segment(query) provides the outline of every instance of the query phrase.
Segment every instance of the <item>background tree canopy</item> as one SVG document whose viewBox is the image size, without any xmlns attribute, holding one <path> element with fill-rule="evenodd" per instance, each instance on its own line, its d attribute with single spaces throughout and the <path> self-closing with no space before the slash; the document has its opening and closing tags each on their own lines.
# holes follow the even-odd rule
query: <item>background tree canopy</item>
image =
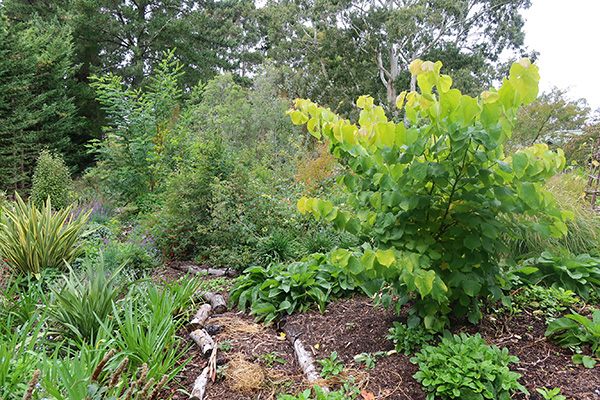
<svg viewBox="0 0 600 400">
<path fill-rule="evenodd" d="M 168 50 L 179 63 L 182 75 L 176 80 L 182 95 L 174 101 L 182 104 L 195 96 L 216 99 L 213 92 L 221 89 L 214 83 L 203 91 L 193 90 L 200 83 L 205 86 L 214 76 L 229 74 L 228 87 L 236 88 L 242 110 L 266 102 L 249 96 L 247 90 L 261 85 L 260 79 L 268 79 L 261 71 L 269 70 L 269 94 L 287 101 L 299 97 L 309 98 L 345 116 L 359 112 L 353 100 L 368 92 L 392 115 L 397 93 L 416 87 L 406 66 L 416 58 L 442 60 L 445 69 L 454 79 L 454 85 L 464 93 L 474 95 L 506 73 L 499 56 L 517 58 L 530 51 L 522 46 L 524 37 L 522 11 L 530 6 L 530 0 L 269 0 L 258 5 L 252 0 L 143 0 L 137 1 L 75 0 L 4 0 L 0 6 L 2 17 L 2 91 L 0 118 L 5 122 L 0 133 L 0 151 L 3 155 L 1 189 L 28 187 L 32 170 L 31 163 L 43 146 L 62 154 L 74 173 L 80 172 L 94 163 L 96 154 L 81 151 L 90 140 L 102 140 L 107 115 L 100 105 L 90 77 L 114 74 L 128 90 L 143 89 Z M 237 136 L 245 146 L 255 142 L 262 129 L 255 128 L 256 117 L 247 109 L 247 118 L 239 124 L 230 119 L 223 121 L 222 130 L 230 121 L 227 136 L 245 124 L 245 131 Z M 281 110 L 282 105 L 274 105 L 271 110 Z M 39 64 L 40 57 L 50 61 Z"/>
</svg>

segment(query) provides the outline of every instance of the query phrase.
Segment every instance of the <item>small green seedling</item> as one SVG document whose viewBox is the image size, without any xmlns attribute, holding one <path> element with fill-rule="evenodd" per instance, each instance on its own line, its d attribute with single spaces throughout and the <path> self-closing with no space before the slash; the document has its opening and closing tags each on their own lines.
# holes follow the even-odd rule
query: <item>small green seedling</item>
<svg viewBox="0 0 600 400">
<path fill-rule="evenodd" d="M 321 365 L 322 369 L 320 374 L 322 378 L 327 379 L 333 376 L 340 374 L 343 370 L 344 366 L 337 357 L 338 355 L 337 351 L 333 351 L 328 359 L 316 360 Z"/>
<path fill-rule="evenodd" d="M 548 389 L 545 387 L 542 388 L 536 388 L 536 391 L 540 393 L 543 397 L 546 400 L 566 400 L 566 397 L 562 395 L 558 395 L 561 389 L 560 388 Z"/>
</svg>

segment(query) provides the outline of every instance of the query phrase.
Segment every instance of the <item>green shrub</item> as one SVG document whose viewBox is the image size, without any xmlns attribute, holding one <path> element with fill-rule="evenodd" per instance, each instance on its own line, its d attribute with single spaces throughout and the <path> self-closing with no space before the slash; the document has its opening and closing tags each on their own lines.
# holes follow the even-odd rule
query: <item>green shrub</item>
<svg viewBox="0 0 600 400">
<path fill-rule="evenodd" d="M 275 230 L 272 234 L 267 237 L 260 239 L 256 245 L 255 256 L 258 262 L 264 265 L 272 263 L 284 263 L 294 258 L 296 251 L 296 243 L 288 233 L 281 230 Z"/>
<path fill-rule="evenodd" d="M 46 150 L 42 150 L 38 159 L 34 172 L 32 184 L 31 200 L 37 208 L 42 209 L 48 197 L 50 197 L 53 206 L 59 210 L 68 206 L 71 201 L 73 187 L 70 173 L 64 161 L 61 156 L 52 154 Z"/>
<path fill-rule="evenodd" d="M 89 212 L 80 214 L 72 219 L 70 206 L 55 212 L 52 209 L 51 201 L 47 201 L 43 209 L 39 210 L 30 202 L 25 204 L 17 193 L 15 206 L 14 210 L 3 207 L 4 218 L 0 223 L 0 248 L 2 255 L 10 267 L 17 273 L 31 274 L 39 279 L 41 270 L 48 268 L 64 268 L 65 262 L 69 263 L 84 253 L 81 237 L 84 233 Z"/>
<path fill-rule="evenodd" d="M 361 111 L 357 126 L 308 100 L 296 100 L 296 109 L 288 111 L 294 124 L 307 124 L 308 131 L 317 138 L 326 137 L 330 142 L 329 151 L 339 159 L 347 159 L 349 172 L 338 178 L 338 184 L 344 185 L 348 199 L 341 205 L 315 198 L 303 198 L 298 201 L 299 210 L 325 220 L 351 233 L 372 238 L 373 248 L 358 256 L 341 248 L 334 256 L 335 261 L 352 274 L 365 274 L 371 279 L 384 279 L 391 284 L 404 301 L 411 292 L 417 296 L 411 312 L 422 320 L 427 329 L 440 330 L 449 322 L 447 314 L 466 315 L 472 323 L 481 319 L 479 298 L 485 296 L 501 297 L 502 292 L 497 280 L 500 276 L 499 260 L 508 250 L 503 234 L 510 234 L 515 226 L 531 229 L 545 236 L 560 236 L 566 232 L 564 220 L 573 214 L 556 209 L 553 196 L 542 188 L 544 181 L 564 167 L 565 159 L 561 151 L 554 153 L 545 145 L 539 144 L 505 158 L 502 146 L 510 135 L 518 107 L 534 100 L 538 93 L 539 69 L 524 59 L 512 65 L 509 77 L 498 90 L 491 89 L 475 99 L 451 88 L 452 78 L 439 73 L 442 64 L 415 60 L 409 68 L 415 76 L 421 92 L 401 93 L 396 103 L 406 116 L 405 122 L 396 123 L 389 121 L 383 108 L 375 105 L 373 97 L 361 96 L 356 102 Z M 540 216 L 535 223 L 527 218 L 532 215 Z"/>
<path fill-rule="evenodd" d="M 425 345 L 421 351 L 411 358 L 411 362 L 419 365 L 419 370 L 414 376 L 424 387 L 429 393 L 426 400 L 432 400 L 437 397 L 448 399 L 480 399 L 509 400 L 514 392 L 518 390 L 524 393 L 528 394 L 527 390 L 517 381 L 521 375 L 510 371 L 508 367 L 508 363 L 518 363 L 518 358 L 509 355 L 506 348 L 501 350 L 495 346 L 488 346 L 478 333 L 473 337 L 463 334 L 444 338 L 438 346 Z"/>
<path fill-rule="evenodd" d="M 347 383 L 345 383 L 339 390 L 333 391 L 328 391 L 317 385 L 316 385 L 311 389 L 307 389 L 297 395 L 282 395 L 277 397 L 277 400 L 312 400 L 310 399 L 319 400 L 352 400 L 357 399 L 360 392 L 359 388 L 354 387 Z M 314 395 L 311 394 L 314 390 Z"/>
</svg>

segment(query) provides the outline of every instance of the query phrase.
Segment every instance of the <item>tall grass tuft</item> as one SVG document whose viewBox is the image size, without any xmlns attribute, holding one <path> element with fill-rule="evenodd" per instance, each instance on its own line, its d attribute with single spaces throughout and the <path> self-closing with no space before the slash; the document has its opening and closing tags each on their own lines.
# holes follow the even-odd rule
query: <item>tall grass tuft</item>
<svg viewBox="0 0 600 400">
<path fill-rule="evenodd" d="M 106 271 L 101 252 L 98 261 L 94 262 L 89 259 L 85 259 L 83 265 L 83 272 L 80 277 L 69 267 L 70 272 L 69 276 L 63 276 L 64 285 L 53 287 L 52 292 L 53 298 L 49 305 L 49 317 L 57 326 L 56 333 L 76 344 L 80 342 L 94 343 L 102 322 L 107 321 L 115 309 L 114 305 L 122 295 L 126 292 L 127 286 L 122 280 L 123 266 L 110 273 Z"/>
<path fill-rule="evenodd" d="M 544 238 L 536 232 L 530 231 L 521 232 L 521 239 L 511 241 L 510 245 L 512 256 L 518 258 L 534 254 L 539 254 L 546 250 L 557 250 L 564 249 L 573 254 L 581 254 L 585 253 L 596 254 L 600 249 L 600 217 L 593 211 L 589 202 L 585 199 L 586 179 L 583 171 L 578 170 L 555 175 L 547 182 L 544 188 L 553 194 L 559 209 L 573 212 L 575 218 L 566 222 L 569 233 L 561 238 Z"/>
</svg>

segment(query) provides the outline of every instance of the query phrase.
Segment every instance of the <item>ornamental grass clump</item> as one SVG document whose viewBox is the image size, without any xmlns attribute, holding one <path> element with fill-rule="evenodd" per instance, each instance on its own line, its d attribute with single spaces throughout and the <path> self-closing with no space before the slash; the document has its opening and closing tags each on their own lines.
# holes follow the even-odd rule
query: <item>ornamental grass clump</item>
<svg viewBox="0 0 600 400">
<path fill-rule="evenodd" d="M 47 200 L 43 208 L 38 210 L 32 202 L 25 203 L 17 193 L 14 208 L 3 207 L 2 212 L 4 216 L 0 222 L 0 251 L 7 264 L 17 274 L 31 274 L 39 280 L 41 271 L 47 268 L 60 268 L 84 254 L 83 243 L 80 239 L 85 232 L 85 226 L 90 212 L 83 213 L 72 219 L 70 206 L 58 211 L 53 211 L 50 199 Z"/>
</svg>

